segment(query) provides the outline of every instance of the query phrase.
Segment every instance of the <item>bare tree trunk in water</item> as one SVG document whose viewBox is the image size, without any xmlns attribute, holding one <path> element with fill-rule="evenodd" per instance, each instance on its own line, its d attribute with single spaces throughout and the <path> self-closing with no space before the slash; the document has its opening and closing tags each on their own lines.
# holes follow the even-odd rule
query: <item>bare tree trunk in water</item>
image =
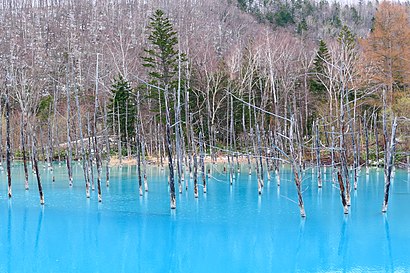
<svg viewBox="0 0 410 273">
<path fill-rule="evenodd" d="M 321 188 L 322 186 L 321 166 L 320 149 L 320 144 L 319 125 L 319 119 L 317 119 L 315 124 L 316 142 L 316 160 L 317 172 L 318 184 L 318 188 Z"/>
<path fill-rule="evenodd" d="M 79 128 L 81 147 L 82 161 L 82 165 L 84 177 L 85 186 L 86 194 L 86 198 L 90 198 L 90 195 L 88 178 L 87 174 L 88 170 L 86 153 L 85 149 L 83 133 L 82 128 L 82 122 L 80 108 L 78 92 L 78 88 L 76 86 L 75 88 L 75 99 L 77 111 L 78 126 Z"/>
<path fill-rule="evenodd" d="M 197 198 L 198 198 L 198 193 L 197 176 L 198 165 L 197 162 L 197 156 L 195 151 L 193 155 L 194 167 L 194 172 L 193 176 L 194 182 L 194 197 Z"/>
<path fill-rule="evenodd" d="M 145 150 L 146 148 L 144 136 L 142 136 L 141 143 L 141 147 L 143 168 L 143 172 L 144 186 L 145 192 L 148 192 L 148 187 L 147 172 L 147 168 L 146 159 Z"/>
<path fill-rule="evenodd" d="M 92 139 L 92 135 L 90 121 L 90 116 L 88 112 L 87 115 L 87 124 L 88 144 L 88 158 L 86 159 L 88 162 L 88 184 L 90 187 L 90 179 L 91 181 L 91 188 L 93 192 L 95 190 L 95 186 L 93 169 L 93 165 L 92 148 L 92 143 L 93 143 Z"/>
<path fill-rule="evenodd" d="M 385 180 L 384 199 L 382 210 L 383 213 L 387 212 L 388 205 L 389 193 L 391 181 L 391 177 L 395 152 L 396 142 L 397 117 L 395 117 L 393 122 L 391 135 L 390 138 L 390 145 L 388 141 L 386 118 L 386 91 L 387 90 L 383 89 L 383 118 L 384 152 L 384 176 Z"/>
<path fill-rule="evenodd" d="M 387 212 L 388 203 L 390 187 L 391 183 L 391 177 L 393 166 L 396 144 L 396 140 L 395 138 L 396 134 L 397 122 L 397 118 L 395 117 L 392 128 L 390 143 L 388 152 L 386 149 L 385 153 L 388 153 L 387 163 L 386 161 L 385 164 L 384 172 L 385 182 L 384 199 L 382 211 L 383 213 Z"/>
<path fill-rule="evenodd" d="M 250 131 L 250 135 L 252 139 L 253 147 L 254 150 L 255 166 L 257 178 L 258 194 L 261 195 L 262 193 L 262 185 L 260 176 L 260 172 L 258 158 L 257 154 L 258 154 L 255 142 L 255 138 L 253 132 L 253 128 L 251 128 Z"/>
<path fill-rule="evenodd" d="M 366 154 L 366 159 L 365 163 L 366 169 L 366 173 L 368 176 L 369 172 L 369 139 L 367 123 L 367 113 L 366 111 L 364 112 L 363 123 L 365 136 Z"/>
<path fill-rule="evenodd" d="M 109 187 L 110 167 L 109 169 L 110 155 L 110 147 L 109 142 L 107 121 L 108 117 L 106 102 L 105 100 L 104 102 L 104 130 L 106 154 L 106 187 Z"/>
<path fill-rule="evenodd" d="M 117 102 L 117 111 L 118 129 L 118 144 L 117 142 L 118 148 L 118 156 L 120 167 L 122 166 L 122 155 L 121 134 L 120 117 L 119 109 L 119 105 Z"/>
<path fill-rule="evenodd" d="M 294 175 L 294 179 L 297 191 L 298 197 L 298 204 L 300 209 L 300 213 L 301 217 L 306 217 L 305 208 L 304 210 L 304 205 L 301 188 L 302 178 L 302 176 L 300 170 L 297 166 L 296 156 L 294 148 L 294 136 L 293 138 L 295 123 L 294 117 L 292 114 L 290 128 L 289 132 L 290 156 L 292 170 Z"/>
<path fill-rule="evenodd" d="M 97 182 L 98 198 L 98 202 L 102 202 L 101 181 L 101 172 L 102 164 L 99 150 L 98 146 L 97 131 L 97 114 L 99 106 L 98 95 L 99 88 L 98 73 L 99 72 L 98 65 L 99 65 L 98 58 L 98 52 L 97 54 L 96 70 L 95 85 L 95 99 L 94 120 L 93 132 L 94 140 L 94 151 L 96 160 L 97 170 Z"/>
<path fill-rule="evenodd" d="M 204 154 L 204 148 L 203 135 L 201 131 L 199 135 L 200 154 L 200 160 L 202 176 L 203 188 L 203 192 L 206 193 L 207 191 L 207 187 L 205 175 L 205 171 Z"/>
<path fill-rule="evenodd" d="M 336 183 L 335 172 L 335 152 L 334 154 L 335 147 L 335 143 L 334 136 L 335 132 L 334 130 L 334 126 L 332 126 L 331 139 L 331 166 L 332 164 L 331 169 L 332 183 Z"/>
<path fill-rule="evenodd" d="M 374 126 L 375 142 L 375 147 L 376 161 L 377 167 L 378 169 L 380 165 L 379 162 L 379 143 L 378 138 L 377 121 L 377 112 L 374 117 Z"/>
<path fill-rule="evenodd" d="M 102 202 L 101 180 L 101 160 L 98 145 L 97 135 L 96 131 L 97 123 L 96 118 L 97 112 L 97 108 L 98 104 L 96 101 L 96 108 L 94 114 L 94 124 L 93 128 L 94 144 L 94 151 L 96 160 L 97 170 L 97 184 L 98 198 L 98 202 Z"/>
<path fill-rule="evenodd" d="M 44 197 L 43 193 L 41 180 L 40 175 L 38 168 L 37 152 L 36 149 L 37 142 L 34 129 L 33 131 L 32 129 L 33 139 L 32 138 L 33 151 L 33 156 L 34 166 L 36 174 L 38 189 L 39 190 L 40 202 L 41 205 L 44 205 Z"/>
<path fill-rule="evenodd" d="M 11 170 L 11 151 L 10 130 L 10 108 L 9 95 L 9 91 L 7 88 L 6 95 L 6 105 L 5 103 L 6 109 L 6 159 L 7 169 L 8 189 L 8 197 L 11 198 L 12 196 L 12 191 Z"/>
<path fill-rule="evenodd" d="M 141 146 L 140 139 L 139 128 L 138 121 L 135 126 L 136 130 L 136 139 L 137 157 L 137 171 L 139 190 L 139 195 L 142 196 L 143 194 L 142 186 L 141 167 Z"/>
<path fill-rule="evenodd" d="M 347 200 L 346 200 L 344 184 L 343 179 L 341 174 L 341 170 L 337 173 L 340 190 L 340 192 L 343 208 L 344 210 L 344 214 L 348 214 L 348 209 Z"/>
<path fill-rule="evenodd" d="M 172 154 L 171 137 L 171 124 L 169 111 L 168 104 L 168 87 L 166 87 L 165 92 L 165 97 L 166 119 L 166 143 L 167 141 L 166 149 L 168 156 L 169 175 L 170 195 L 170 205 L 171 209 L 176 209 L 176 198 L 175 193 L 174 174 L 174 170 Z"/>
<path fill-rule="evenodd" d="M 54 153 L 53 148 L 53 141 L 52 130 L 51 121 L 49 118 L 48 123 L 48 154 L 49 152 L 48 159 L 48 168 L 51 172 L 52 176 L 52 180 L 53 184 L 55 182 L 55 178 L 53 166 L 54 157 L 53 154 Z"/>
<path fill-rule="evenodd" d="M 71 113 L 70 100 L 69 85 L 68 82 L 66 87 L 67 105 L 67 115 L 66 119 L 67 131 L 67 147 L 68 147 L 66 159 L 68 173 L 69 179 L 69 184 L 70 188 L 73 184 L 72 171 L 71 165 L 72 155 L 71 141 L 70 134 L 70 111 Z"/>
<path fill-rule="evenodd" d="M 26 125 L 24 119 L 24 113 L 21 113 L 21 127 L 20 134 L 21 132 L 21 137 L 22 153 L 24 170 L 25 180 L 25 190 L 29 190 L 28 177 L 28 170 L 27 163 L 26 150 L 25 146 L 26 140 L 24 133 L 25 128 L 26 130 Z"/>
</svg>

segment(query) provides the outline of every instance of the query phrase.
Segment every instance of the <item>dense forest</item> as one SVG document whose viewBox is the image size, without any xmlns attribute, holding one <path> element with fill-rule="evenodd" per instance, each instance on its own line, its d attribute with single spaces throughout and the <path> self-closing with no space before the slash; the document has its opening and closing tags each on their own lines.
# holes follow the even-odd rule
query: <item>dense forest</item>
<svg viewBox="0 0 410 273">
<path fill-rule="evenodd" d="M 27 189 L 28 165 L 36 172 L 42 203 L 43 199 L 37 160 L 43 160 L 52 171 L 52 161 L 66 161 L 69 184 L 80 182 L 72 179 L 71 161 L 78 160 L 82 162 L 87 197 L 97 181 L 100 202 L 103 166 L 107 166 L 105 182 L 109 185 L 109 161 L 122 164 L 124 158 L 136 158 L 141 194 L 148 189 L 146 167 L 148 163 L 170 164 L 171 207 L 175 207 L 174 170 L 180 193 L 183 187 L 185 167 L 196 180 L 202 174 L 203 191 L 206 191 L 204 158 L 215 162 L 223 155 L 232 184 L 236 167 L 244 162 L 257 171 L 260 194 L 266 176 L 277 173 L 281 163 L 289 163 L 294 173 L 302 216 L 304 212 L 300 186 L 302 173 L 309 167 L 318 167 L 318 186 L 321 188 L 320 167 L 331 166 L 334 170 L 333 181 L 339 185 L 348 210 L 351 179 L 356 189 L 360 167 L 384 166 L 386 178 L 385 210 L 387 208 L 388 188 L 393 166 L 402 167 L 409 165 L 410 95 L 408 88 L 410 81 L 410 30 L 408 3 L 372 2 L 348 4 L 324 1 L 192 0 L 131 0 L 93 1 L 45 0 L 29 1 L 18 0 L 0 2 L 0 67 L 2 76 L 0 80 L 0 168 L 7 166 L 10 198 L 12 178 L 9 171 L 12 160 L 24 160 Z M 97 169 L 96 179 L 93 178 L 93 166 Z"/>
</svg>

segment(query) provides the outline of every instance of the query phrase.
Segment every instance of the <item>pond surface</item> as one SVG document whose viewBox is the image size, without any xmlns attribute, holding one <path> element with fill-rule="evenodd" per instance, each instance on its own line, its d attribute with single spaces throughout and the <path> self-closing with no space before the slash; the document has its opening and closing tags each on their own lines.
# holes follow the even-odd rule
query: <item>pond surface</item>
<svg viewBox="0 0 410 273">
<path fill-rule="evenodd" d="M 391 192 L 388 214 L 381 214 L 383 195 L 383 171 L 372 170 L 368 176 L 362 170 L 357 191 L 352 192 L 352 204 L 349 215 L 344 215 L 338 189 L 332 185 L 328 168 L 322 190 L 318 189 L 312 173 L 307 171 L 303 180 L 304 199 L 307 217 L 301 220 L 297 206 L 295 188 L 289 169 L 283 168 L 281 172 L 281 187 L 277 186 L 275 178 L 270 182 L 266 181 L 262 196 L 258 196 L 255 176 L 249 177 L 246 170 L 239 174 L 233 186 L 229 185 L 227 176 L 221 172 L 222 166 L 217 166 L 213 172 L 214 179 L 208 179 L 208 192 L 203 195 L 201 187 L 198 200 L 194 198 L 192 181 L 189 190 L 177 195 L 177 211 L 170 211 L 166 172 L 152 166 L 148 173 L 150 191 L 141 198 L 138 193 L 135 167 L 112 167 L 109 188 L 103 187 L 103 204 L 97 203 L 96 191 L 86 200 L 82 172 L 80 164 L 75 164 L 74 186 L 69 189 L 65 165 L 55 167 L 56 182 L 52 184 L 50 172 L 42 168 L 41 172 L 44 186 L 45 206 L 40 206 L 35 178 L 30 176 L 30 191 L 24 191 L 23 167 L 17 164 L 13 169 L 13 196 L 10 201 L 7 197 L 7 185 L 5 172 L 0 173 L 0 272 L 226 272 L 410 272 L 410 176 L 404 170 L 397 170 Z"/>
</svg>

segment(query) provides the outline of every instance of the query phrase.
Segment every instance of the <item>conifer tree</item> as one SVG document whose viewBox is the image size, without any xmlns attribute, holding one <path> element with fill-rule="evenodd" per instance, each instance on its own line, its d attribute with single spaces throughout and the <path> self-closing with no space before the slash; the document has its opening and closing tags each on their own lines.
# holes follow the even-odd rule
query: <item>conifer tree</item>
<svg viewBox="0 0 410 273">
<path fill-rule="evenodd" d="M 122 75 L 119 75 L 118 78 L 115 78 L 111 89 L 112 97 L 108 106 L 110 110 L 109 115 L 117 115 L 119 112 L 119 123 L 121 130 L 121 139 L 126 142 L 126 133 L 128 133 L 128 137 L 131 138 L 135 135 L 135 127 L 136 108 L 135 101 L 133 98 L 132 89 L 128 81 L 124 79 Z M 112 126 L 113 119 L 108 119 L 108 121 Z M 118 126 L 118 124 L 115 125 Z"/>
<path fill-rule="evenodd" d="M 324 40 L 320 40 L 319 43 L 319 47 L 315 58 L 313 64 L 313 71 L 312 71 L 314 75 L 311 79 L 310 82 L 310 89 L 315 95 L 322 96 L 326 93 L 326 88 L 324 83 L 326 82 L 326 77 L 324 76 L 327 63 L 330 59 L 330 55 L 327 46 L 326 42 Z"/>
</svg>

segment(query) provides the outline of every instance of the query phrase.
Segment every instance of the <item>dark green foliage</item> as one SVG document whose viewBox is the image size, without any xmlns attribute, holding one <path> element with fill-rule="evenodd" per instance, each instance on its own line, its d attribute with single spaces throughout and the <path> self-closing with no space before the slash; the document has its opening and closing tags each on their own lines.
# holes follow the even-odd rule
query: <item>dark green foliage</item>
<svg viewBox="0 0 410 273">
<path fill-rule="evenodd" d="M 177 82 L 174 78 L 178 71 L 178 58 L 180 57 L 176 47 L 178 43 L 177 33 L 173 29 L 172 23 L 170 21 L 161 10 L 156 10 L 154 14 L 150 19 L 150 22 L 148 26 L 150 33 L 148 39 L 150 43 L 150 48 L 144 50 L 146 54 L 142 58 L 144 62 L 144 66 L 148 68 L 148 72 L 151 79 L 152 83 L 160 86 L 164 89 L 166 85 L 171 89 L 176 87 Z"/>
<path fill-rule="evenodd" d="M 131 87 L 130 86 L 129 82 L 120 75 L 115 79 L 111 89 L 112 97 L 108 106 L 108 111 L 110 118 L 108 118 L 108 123 L 112 126 L 114 125 L 118 130 L 118 112 L 120 116 L 120 121 L 121 139 L 125 141 L 126 139 L 126 132 L 125 127 L 128 131 L 128 136 L 132 139 L 135 135 L 136 108 L 135 101 L 135 96 Z"/>
<path fill-rule="evenodd" d="M 301 35 L 302 34 L 308 30 L 308 27 L 305 19 L 303 18 L 299 23 L 297 27 L 297 33 Z"/>
<path fill-rule="evenodd" d="M 312 73 L 313 75 L 310 81 L 310 89 L 313 94 L 324 97 L 323 96 L 326 92 L 326 88 L 322 81 L 326 81 L 326 77 L 324 76 L 326 63 L 330 60 L 330 57 L 326 43 L 322 40 L 319 41 L 319 46 L 315 59 L 314 58 Z"/>
<path fill-rule="evenodd" d="M 47 121 L 47 120 L 50 115 L 51 110 L 52 106 L 53 100 L 52 96 L 48 95 L 49 96 L 42 97 L 40 100 L 37 110 L 37 117 L 43 122 Z"/>
<path fill-rule="evenodd" d="M 284 27 L 290 25 L 295 24 L 295 22 L 291 11 L 289 7 L 284 5 L 274 14 L 275 25 L 276 24 L 277 26 Z"/>
<path fill-rule="evenodd" d="M 345 51 L 349 54 L 354 54 L 354 49 L 356 46 L 356 37 L 346 25 L 344 25 L 341 30 L 338 37 L 338 42 L 344 47 Z"/>
</svg>

